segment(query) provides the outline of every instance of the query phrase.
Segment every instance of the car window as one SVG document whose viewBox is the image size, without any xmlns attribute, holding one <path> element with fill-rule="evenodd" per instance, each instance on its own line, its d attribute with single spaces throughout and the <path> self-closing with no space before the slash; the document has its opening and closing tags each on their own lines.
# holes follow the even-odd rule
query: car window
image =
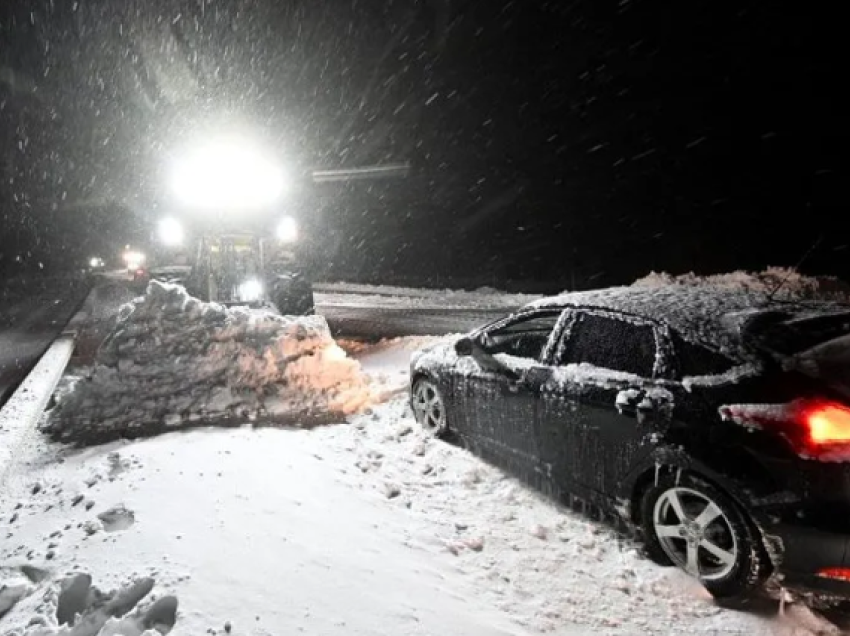
<svg viewBox="0 0 850 636">
<path fill-rule="evenodd" d="M 719 375 L 727 372 L 736 364 L 733 360 L 702 345 L 686 341 L 676 334 L 673 338 L 680 377 Z"/>
<path fill-rule="evenodd" d="M 586 363 L 603 368 L 629 373 L 648 378 L 652 377 L 656 354 L 656 343 L 653 328 L 649 325 L 636 324 L 611 317 L 591 314 L 582 314 L 570 330 L 558 360 L 560 365 Z"/>
<path fill-rule="evenodd" d="M 555 311 L 537 314 L 529 317 L 522 318 L 501 327 L 489 330 L 482 334 L 481 342 L 484 349 L 491 354 L 507 354 L 519 357 L 539 360 L 551 334 L 555 327 L 561 312 Z"/>
</svg>

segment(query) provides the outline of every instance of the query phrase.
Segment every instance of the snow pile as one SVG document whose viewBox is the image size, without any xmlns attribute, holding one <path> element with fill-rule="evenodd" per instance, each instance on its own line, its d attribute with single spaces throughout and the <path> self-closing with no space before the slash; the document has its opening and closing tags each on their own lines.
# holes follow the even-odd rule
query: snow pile
<svg viewBox="0 0 850 636">
<path fill-rule="evenodd" d="M 633 286 L 653 288 L 666 287 L 671 285 L 694 286 L 709 286 L 737 290 L 770 293 L 778 289 L 777 296 L 786 298 L 830 300 L 850 300 L 850 285 L 833 276 L 820 276 L 816 277 L 806 276 L 792 269 L 777 267 L 769 267 L 764 271 L 755 273 L 740 271 L 715 275 L 701 276 L 691 273 L 679 275 L 652 272 L 648 275 L 634 282 Z"/>
<path fill-rule="evenodd" d="M 91 375 L 77 383 L 52 413 L 45 427 L 57 439 L 79 442 L 100 441 L 110 438 L 151 434 L 186 425 L 252 421 L 263 423 L 301 424 L 329 419 L 357 411 L 371 399 L 368 384 L 358 362 L 349 359 L 333 340 L 323 317 L 287 317 L 240 307 L 230 309 L 190 297 L 183 287 L 152 281 L 145 295 L 121 307 L 116 324 L 98 351 Z"/>
</svg>

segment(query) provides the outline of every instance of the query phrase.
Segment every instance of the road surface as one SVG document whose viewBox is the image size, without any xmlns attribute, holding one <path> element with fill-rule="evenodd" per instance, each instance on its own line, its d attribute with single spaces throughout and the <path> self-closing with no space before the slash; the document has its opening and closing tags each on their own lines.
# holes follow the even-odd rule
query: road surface
<svg viewBox="0 0 850 636">
<path fill-rule="evenodd" d="M 32 280 L 29 284 L 19 283 L 0 288 L 0 408 L 4 404 L 54 340 L 63 330 L 84 299 L 88 288 L 85 280 L 70 278 L 46 278 L 39 280 Z"/>
<path fill-rule="evenodd" d="M 367 306 L 323 303 L 321 297 L 317 295 L 317 313 L 325 316 L 334 336 L 371 339 L 412 335 L 441 335 L 455 333 L 462 333 L 502 317 L 508 313 L 507 309 L 457 308 L 391 307 Z"/>
</svg>

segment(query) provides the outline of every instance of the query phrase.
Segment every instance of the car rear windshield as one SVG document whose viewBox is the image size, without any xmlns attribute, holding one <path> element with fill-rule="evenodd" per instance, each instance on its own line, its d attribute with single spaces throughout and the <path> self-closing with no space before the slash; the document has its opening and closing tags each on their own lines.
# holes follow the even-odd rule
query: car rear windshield
<svg viewBox="0 0 850 636">
<path fill-rule="evenodd" d="M 754 336 L 765 347 L 771 350 L 784 355 L 794 355 L 845 335 L 850 334 L 850 312 L 802 316 L 763 327 Z"/>
</svg>

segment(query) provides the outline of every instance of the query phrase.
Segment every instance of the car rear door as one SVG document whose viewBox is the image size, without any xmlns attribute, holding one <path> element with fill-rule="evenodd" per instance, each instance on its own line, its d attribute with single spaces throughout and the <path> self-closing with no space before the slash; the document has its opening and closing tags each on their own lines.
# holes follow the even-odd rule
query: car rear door
<svg viewBox="0 0 850 636">
<path fill-rule="evenodd" d="M 540 383 L 526 381 L 534 376 L 534 370 L 542 368 L 542 357 L 550 342 L 562 310 L 539 310 L 514 317 L 485 330 L 477 337 L 483 350 L 497 359 L 504 367 L 504 371 L 489 371 L 479 368 L 474 372 L 457 378 L 454 395 L 462 422 L 458 428 L 481 454 L 522 478 L 533 479 L 539 468 L 539 434 L 536 423 L 537 400 L 540 394 Z"/>
<path fill-rule="evenodd" d="M 540 404 L 539 419 L 545 466 L 556 486 L 562 490 L 575 490 L 575 485 L 611 496 L 632 464 L 652 449 L 648 437 L 659 419 L 665 419 L 670 393 L 654 381 L 661 360 L 658 343 L 661 336 L 650 322 L 609 312 L 577 311 L 553 355 L 554 377 L 544 387 Z"/>
</svg>

